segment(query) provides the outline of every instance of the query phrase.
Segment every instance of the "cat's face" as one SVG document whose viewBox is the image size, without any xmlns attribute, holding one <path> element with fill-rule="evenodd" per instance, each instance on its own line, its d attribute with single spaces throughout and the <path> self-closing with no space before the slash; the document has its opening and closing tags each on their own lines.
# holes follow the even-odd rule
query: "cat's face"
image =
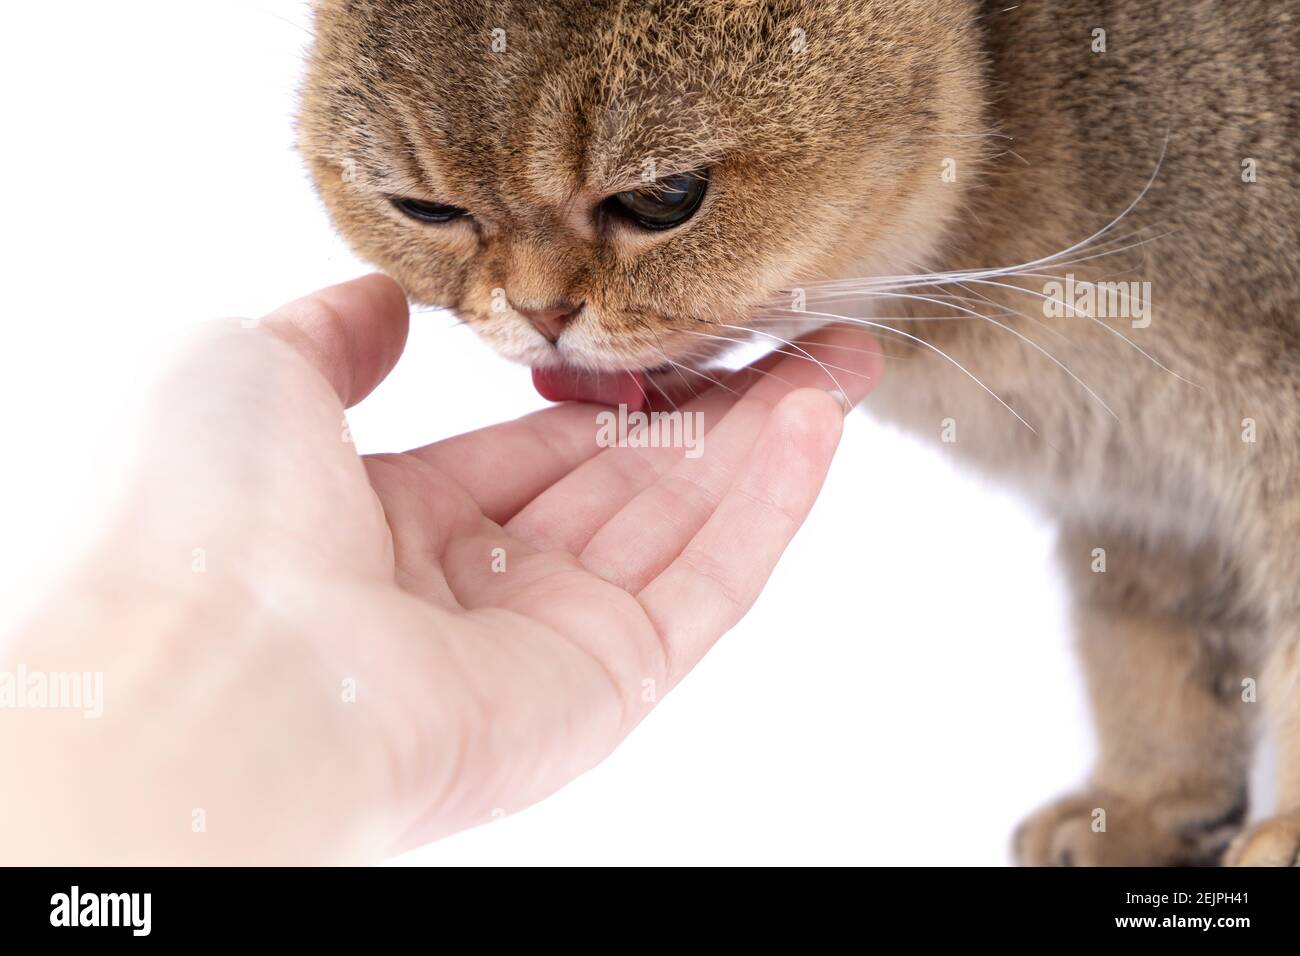
<svg viewBox="0 0 1300 956">
<path fill-rule="evenodd" d="M 356 251 L 398 279 L 416 301 L 450 307 L 507 357 L 530 365 L 641 370 L 717 349 L 719 332 L 731 338 L 762 302 L 790 305 L 788 290 L 804 281 L 921 259 L 958 202 L 945 160 L 963 161 L 978 143 L 977 63 L 967 3 L 942 0 L 317 0 L 316 32 L 300 117 L 300 145 L 334 220 Z"/>
</svg>

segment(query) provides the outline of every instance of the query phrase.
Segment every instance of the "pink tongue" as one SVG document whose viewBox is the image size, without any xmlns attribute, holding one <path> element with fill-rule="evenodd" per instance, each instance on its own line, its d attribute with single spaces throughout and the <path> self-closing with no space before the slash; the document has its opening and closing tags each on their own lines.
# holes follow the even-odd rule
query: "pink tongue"
<svg viewBox="0 0 1300 956">
<path fill-rule="evenodd" d="M 571 401 L 580 401 L 611 405 L 626 405 L 630 411 L 639 410 L 646 400 L 642 387 L 642 372 L 607 372 L 599 374 L 563 368 L 532 369 L 534 385 L 541 396 L 552 402 Z"/>
</svg>

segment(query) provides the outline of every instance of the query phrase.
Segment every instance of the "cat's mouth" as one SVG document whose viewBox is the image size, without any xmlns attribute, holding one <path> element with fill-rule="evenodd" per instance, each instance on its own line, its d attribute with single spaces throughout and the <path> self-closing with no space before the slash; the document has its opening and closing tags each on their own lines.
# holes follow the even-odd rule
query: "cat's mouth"
<svg viewBox="0 0 1300 956">
<path fill-rule="evenodd" d="M 633 411 L 641 409 L 646 402 L 645 376 L 657 374 L 661 370 L 596 372 L 567 367 L 533 368 L 533 382 L 540 395 L 550 401 L 582 401 L 615 406 L 624 405 Z"/>
<path fill-rule="evenodd" d="M 599 347 L 576 347 L 573 342 L 564 350 L 553 346 L 540 357 L 535 350 L 516 357 L 532 365 L 532 377 L 536 389 L 543 398 L 555 402 L 575 401 L 616 406 L 625 405 L 631 412 L 659 405 L 661 399 L 676 408 L 673 396 L 694 397 L 720 382 L 716 375 L 726 375 L 747 367 L 771 350 L 770 343 L 753 343 L 718 335 L 708 335 L 703 347 L 697 346 L 675 358 L 670 356 L 665 345 L 656 338 L 658 356 L 649 349 L 624 349 L 612 354 Z"/>
</svg>

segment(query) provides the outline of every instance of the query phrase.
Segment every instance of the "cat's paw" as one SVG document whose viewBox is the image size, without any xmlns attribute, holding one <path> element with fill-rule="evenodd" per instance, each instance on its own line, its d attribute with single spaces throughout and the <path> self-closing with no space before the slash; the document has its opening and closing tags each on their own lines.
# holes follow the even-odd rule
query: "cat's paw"
<svg viewBox="0 0 1300 956">
<path fill-rule="evenodd" d="M 1300 813 L 1272 818 L 1264 821 L 1241 834 L 1232 842 L 1224 856 L 1224 866 L 1259 866 L 1300 867 Z"/>
<path fill-rule="evenodd" d="M 1201 865 L 1215 862 L 1241 818 L 1236 809 L 1217 817 L 1208 813 L 1204 822 L 1178 826 L 1167 824 L 1168 813 L 1157 813 L 1154 807 L 1099 792 L 1086 792 L 1055 800 L 1031 815 L 1019 826 L 1012 845 L 1017 864 L 1025 866 L 1160 866 Z"/>
</svg>

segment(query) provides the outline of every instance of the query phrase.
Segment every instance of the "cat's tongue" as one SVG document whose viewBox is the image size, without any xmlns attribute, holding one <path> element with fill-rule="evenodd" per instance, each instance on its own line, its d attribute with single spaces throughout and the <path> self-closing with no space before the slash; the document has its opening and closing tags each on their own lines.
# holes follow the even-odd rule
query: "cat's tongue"
<svg viewBox="0 0 1300 956">
<path fill-rule="evenodd" d="M 642 372 L 605 372 L 600 374 L 564 368 L 542 368 L 533 370 L 534 385 L 541 396 L 552 402 L 571 401 L 584 401 L 615 406 L 626 405 L 630 411 L 639 410 L 645 401 L 645 394 L 643 390 Z"/>
</svg>

